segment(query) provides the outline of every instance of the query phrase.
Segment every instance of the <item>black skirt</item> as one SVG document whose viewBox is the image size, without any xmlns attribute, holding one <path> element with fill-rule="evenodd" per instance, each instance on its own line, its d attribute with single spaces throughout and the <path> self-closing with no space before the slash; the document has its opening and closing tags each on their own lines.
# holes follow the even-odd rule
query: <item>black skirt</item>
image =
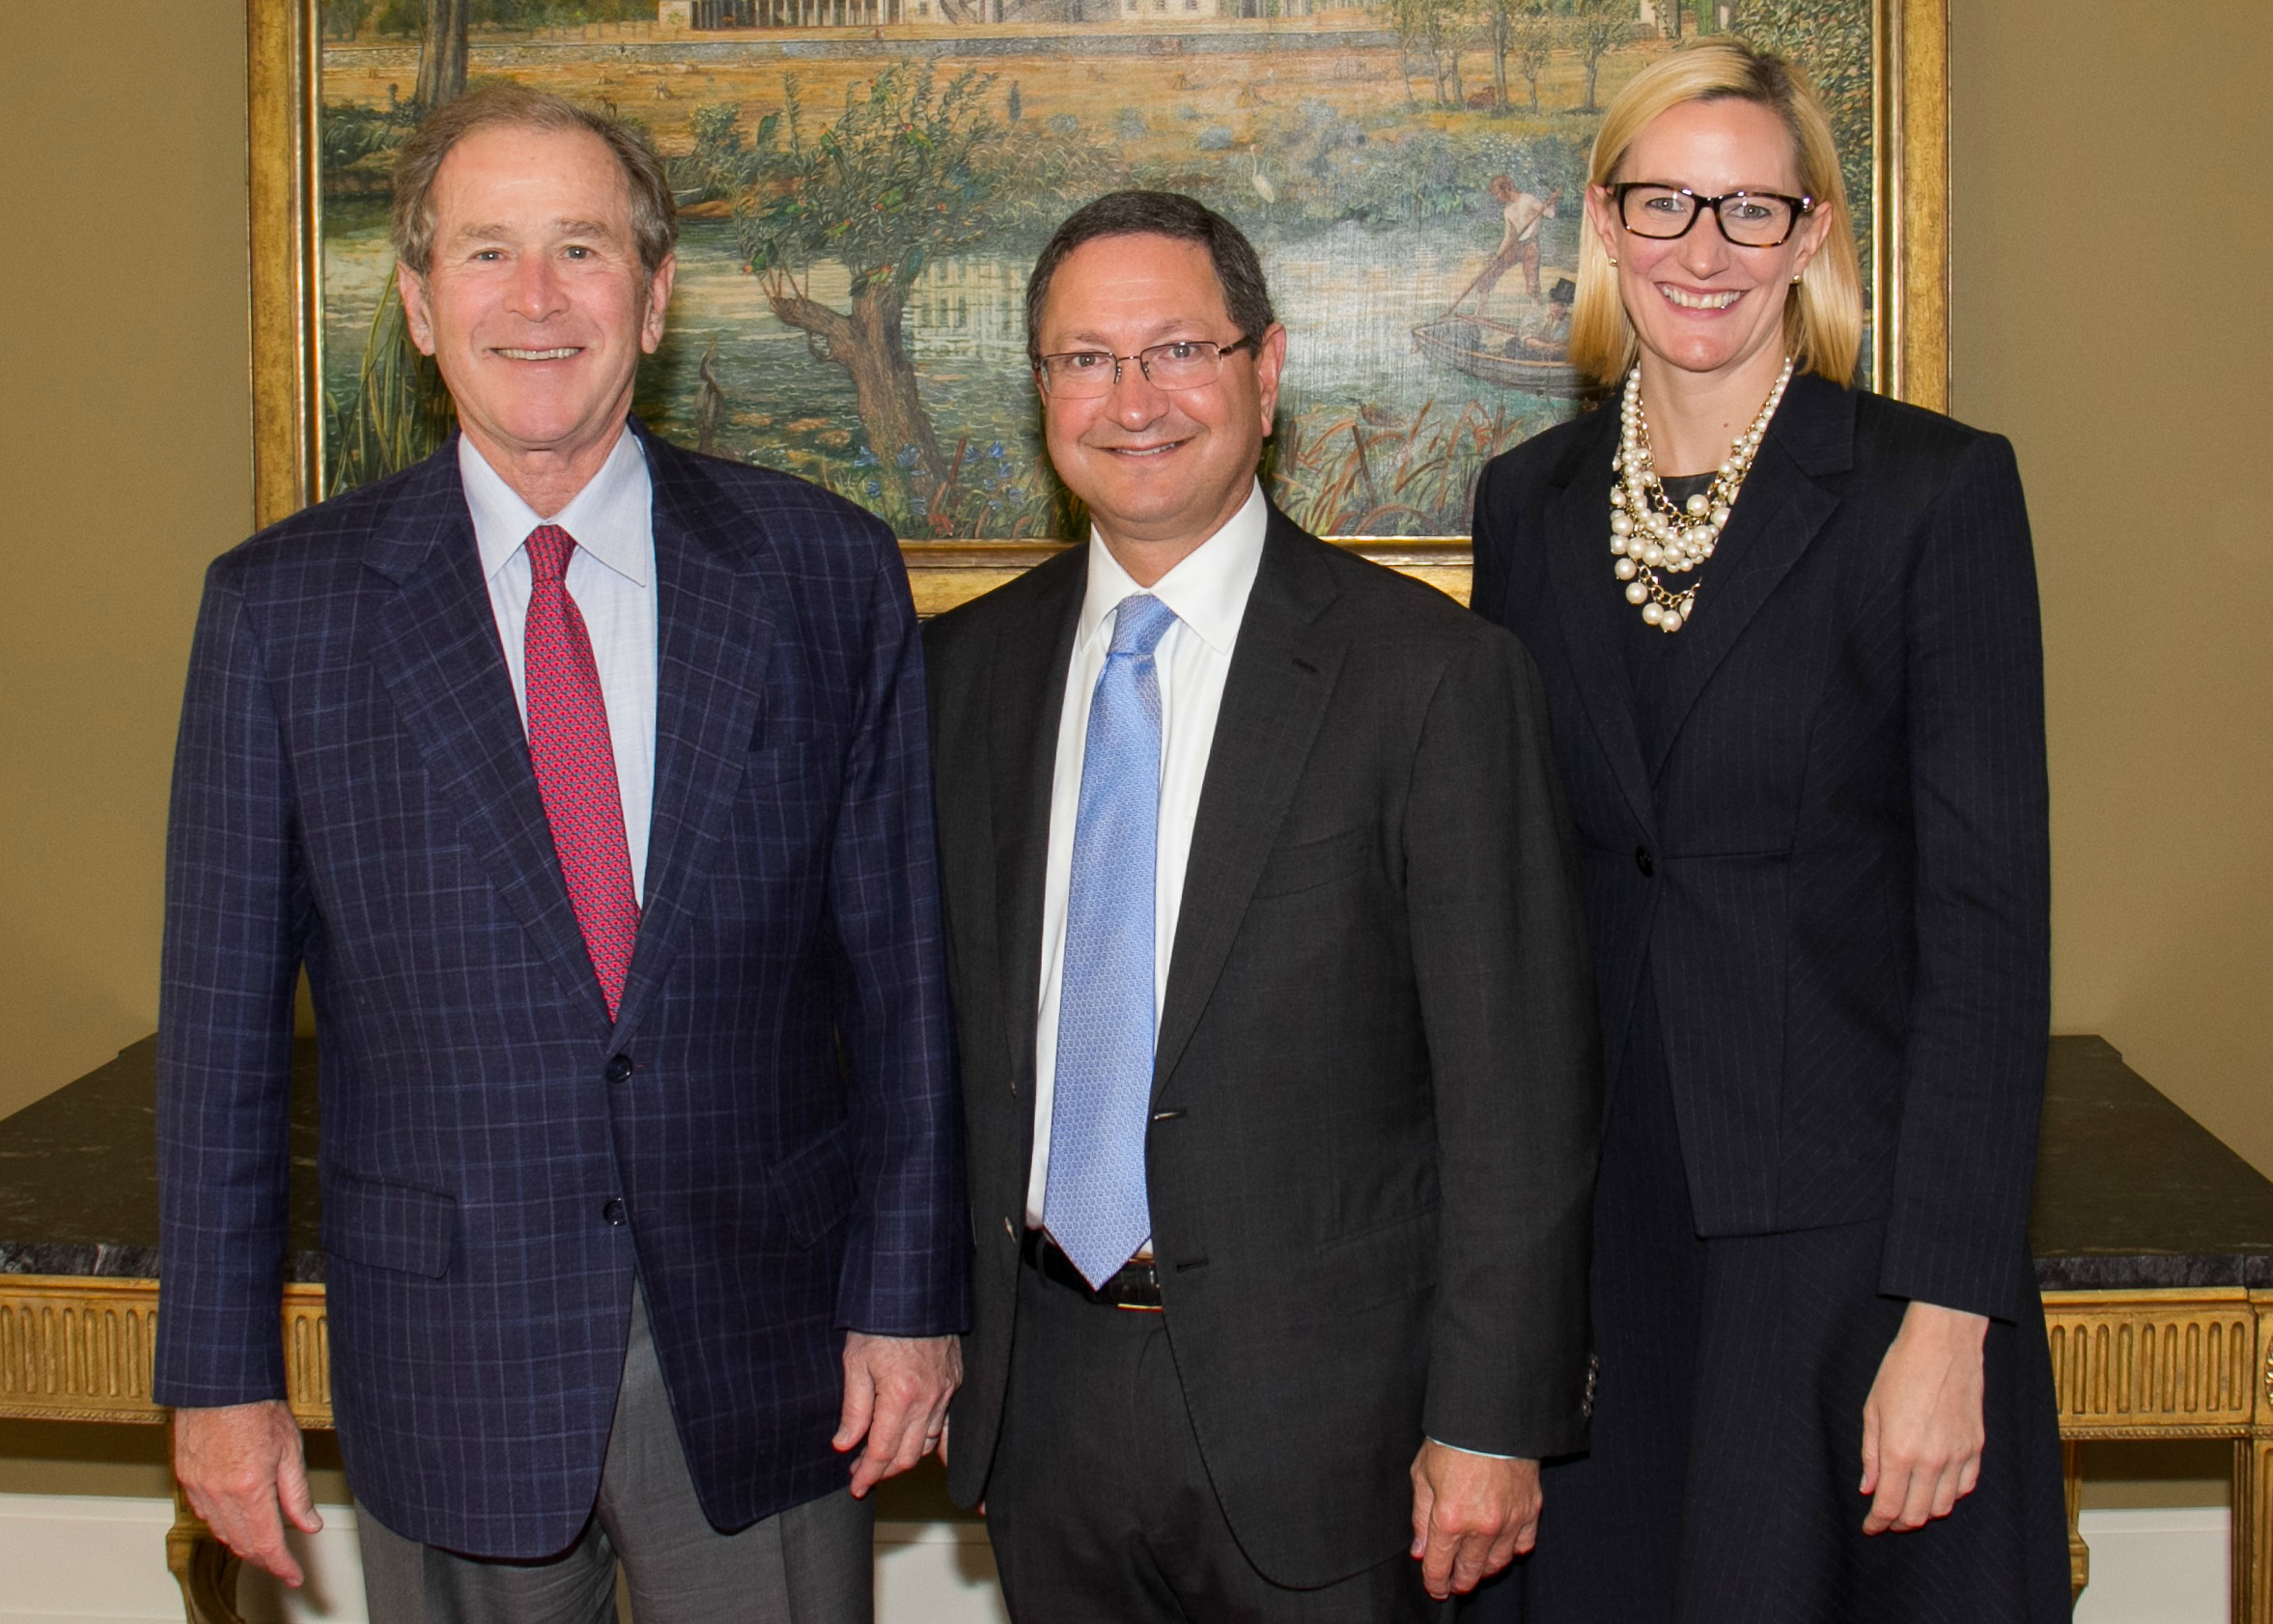
<svg viewBox="0 0 2273 1624">
<path fill-rule="evenodd" d="M 2032 1298 L 2018 1323 L 1992 1321 L 1985 1352 L 1985 1447 L 1978 1488 L 1949 1516 L 1913 1532 L 1862 1533 L 1868 1501 L 1859 1493 L 1863 1406 L 1906 1303 L 1875 1293 L 1884 1224 L 1876 1221 L 1784 1233 L 1703 1239 L 1697 1236 L 1655 1006 L 1645 977 L 1624 1063 L 1612 1094 L 1595 1205 L 1594 1321 L 1599 1365 L 1589 1454 L 1548 1465 L 1538 1549 L 1463 1607 L 1468 1624 L 2054 1624 L 2069 1617 L 2064 1507 L 2052 1378 L 2040 1309 Z"/>
</svg>

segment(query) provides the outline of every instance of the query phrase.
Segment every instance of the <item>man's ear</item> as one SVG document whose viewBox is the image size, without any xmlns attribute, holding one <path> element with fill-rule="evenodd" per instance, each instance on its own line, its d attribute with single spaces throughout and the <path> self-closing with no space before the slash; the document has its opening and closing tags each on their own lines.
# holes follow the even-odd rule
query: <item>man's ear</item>
<svg viewBox="0 0 2273 1624">
<path fill-rule="evenodd" d="M 658 350 L 665 331 L 665 315 L 675 282 L 676 257 L 674 252 L 665 255 L 650 282 L 641 328 L 641 346 L 643 352 L 652 354 Z"/>
<path fill-rule="evenodd" d="M 435 342 L 424 277 L 399 262 L 396 267 L 398 289 L 405 311 L 407 326 L 413 343 L 421 353 L 430 357 L 435 353 Z"/>
<path fill-rule="evenodd" d="M 1256 342 L 1256 366 L 1262 432 L 1265 439 L 1271 436 L 1287 347 L 1287 333 L 1282 325 L 1274 323 Z"/>
</svg>

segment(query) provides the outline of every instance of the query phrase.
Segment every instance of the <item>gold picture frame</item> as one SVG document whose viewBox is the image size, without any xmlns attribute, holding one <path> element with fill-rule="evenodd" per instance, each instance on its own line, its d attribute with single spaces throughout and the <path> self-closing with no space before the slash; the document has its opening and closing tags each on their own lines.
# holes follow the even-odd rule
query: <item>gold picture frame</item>
<svg viewBox="0 0 2273 1624">
<path fill-rule="evenodd" d="M 320 490 L 322 285 L 319 0 L 247 0 L 251 350 L 256 522 L 266 526 L 308 504 Z M 1948 379 L 1948 0 L 1873 0 L 1871 265 L 1871 376 L 1880 391 L 1936 409 L 1946 409 Z M 1055 551 L 1058 543 L 973 539 L 907 541 L 903 545 L 920 611 L 937 612 L 972 597 Z M 1464 537 L 1344 538 L 1346 545 L 1466 599 L 1470 548 Z"/>
</svg>

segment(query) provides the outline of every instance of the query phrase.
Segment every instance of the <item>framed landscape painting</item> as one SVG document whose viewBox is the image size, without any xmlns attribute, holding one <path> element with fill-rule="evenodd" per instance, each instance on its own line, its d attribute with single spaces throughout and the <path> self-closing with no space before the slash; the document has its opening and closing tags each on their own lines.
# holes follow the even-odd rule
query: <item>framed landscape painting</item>
<svg viewBox="0 0 2273 1624">
<path fill-rule="evenodd" d="M 1297 521 L 1434 574 L 1464 564 L 1471 486 L 1484 460 L 1581 407 L 1562 344 L 1589 144 L 1603 105 L 1637 70 L 1698 35 L 1735 33 L 1788 54 L 1810 72 L 1835 115 L 1872 304 L 1866 364 L 1875 386 L 1937 407 L 1944 398 L 1945 0 L 250 0 L 257 493 L 263 522 L 415 462 L 449 433 L 448 400 L 405 336 L 385 228 L 391 155 L 426 107 L 483 78 L 530 82 L 637 123 L 667 160 L 682 221 L 669 337 L 641 372 L 635 409 L 672 441 L 800 474 L 874 510 L 910 541 L 912 563 L 963 564 L 970 588 L 1081 525 L 1043 461 L 1022 322 L 1024 271 L 1056 221 L 1088 197 L 1128 184 L 1189 191 L 1240 223 L 1261 250 L 1291 350 L 1266 478 Z"/>
</svg>

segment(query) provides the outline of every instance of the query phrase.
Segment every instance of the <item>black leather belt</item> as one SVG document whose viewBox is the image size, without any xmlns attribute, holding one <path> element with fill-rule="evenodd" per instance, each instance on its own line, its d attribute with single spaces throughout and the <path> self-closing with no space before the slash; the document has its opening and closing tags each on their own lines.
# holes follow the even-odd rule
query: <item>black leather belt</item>
<svg viewBox="0 0 2273 1624">
<path fill-rule="evenodd" d="M 1068 1257 L 1042 1229 L 1026 1229 L 1022 1240 L 1022 1261 L 1052 1282 L 1078 1292 L 1092 1303 L 1141 1312 L 1163 1312 L 1163 1302 L 1155 1263 L 1150 1259 L 1132 1259 L 1099 1288 L 1093 1288 Z"/>
</svg>

